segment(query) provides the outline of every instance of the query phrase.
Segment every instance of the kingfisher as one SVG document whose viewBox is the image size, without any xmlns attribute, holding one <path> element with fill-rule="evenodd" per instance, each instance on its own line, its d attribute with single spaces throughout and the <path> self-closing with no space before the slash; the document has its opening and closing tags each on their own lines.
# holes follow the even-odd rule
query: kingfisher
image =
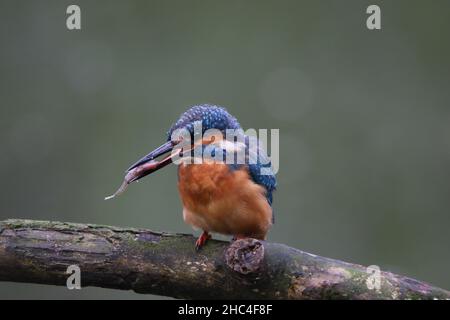
<svg viewBox="0 0 450 320">
<path fill-rule="evenodd" d="M 260 141 L 255 137 L 245 134 L 236 118 L 221 106 L 205 104 L 189 107 L 168 130 L 166 142 L 140 159 L 128 168 L 123 184 L 115 194 L 104 199 L 109 199 L 123 192 L 129 184 L 162 168 L 175 163 L 178 167 L 178 189 L 183 208 L 182 212 L 184 221 L 195 229 L 203 230 L 195 245 L 197 251 L 211 238 L 210 232 L 233 236 L 233 239 L 252 238 L 264 240 L 275 218 L 272 207 L 273 193 L 276 188 L 276 180 L 270 161 Z M 233 139 L 227 139 L 230 132 L 234 134 Z"/>
</svg>

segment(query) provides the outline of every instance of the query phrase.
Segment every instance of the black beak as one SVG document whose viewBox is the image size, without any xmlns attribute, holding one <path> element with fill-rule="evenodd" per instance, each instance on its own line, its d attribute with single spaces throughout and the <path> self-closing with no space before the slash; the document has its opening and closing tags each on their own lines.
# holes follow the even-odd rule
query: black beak
<svg viewBox="0 0 450 320">
<path fill-rule="evenodd" d="M 174 155 L 172 151 L 174 147 L 174 143 L 168 141 L 145 156 L 139 160 L 127 169 L 127 176 L 129 180 L 128 183 L 133 182 L 154 172 L 166 166 L 172 162 Z M 154 160 L 157 158 L 169 152 L 172 152 L 167 156 L 160 161 Z"/>
<path fill-rule="evenodd" d="M 132 165 L 125 171 L 128 172 L 143 164 L 151 161 L 162 155 L 172 151 L 174 144 L 170 141 L 168 141 L 154 150 L 150 152 L 150 153 L 143 157 Z"/>
</svg>

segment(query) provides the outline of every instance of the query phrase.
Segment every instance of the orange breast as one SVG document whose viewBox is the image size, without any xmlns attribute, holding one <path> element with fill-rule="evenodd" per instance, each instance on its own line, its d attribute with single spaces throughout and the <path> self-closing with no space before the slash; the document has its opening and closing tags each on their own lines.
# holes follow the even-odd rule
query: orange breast
<svg viewBox="0 0 450 320">
<path fill-rule="evenodd" d="M 180 164 L 179 169 L 179 179 L 178 186 L 183 206 L 183 215 L 186 223 L 203 230 L 225 234 L 246 236 L 260 239 L 264 239 L 271 224 L 272 210 L 265 197 L 265 189 L 252 181 L 246 169 L 231 171 L 225 163 L 204 163 L 202 164 Z"/>
</svg>

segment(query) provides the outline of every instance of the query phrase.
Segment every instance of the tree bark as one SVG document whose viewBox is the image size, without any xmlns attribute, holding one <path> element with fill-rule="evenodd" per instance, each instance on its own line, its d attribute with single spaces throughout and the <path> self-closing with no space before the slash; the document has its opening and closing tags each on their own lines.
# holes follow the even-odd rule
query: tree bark
<svg viewBox="0 0 450 320">
<path fill-rule="evenodd" d="M 238 240 L 232 243 L 210 239 L 198 253 L 194 248 L 195 238 L 191 235 L 153 232 L 149 230 L 113 227 L 97 225 L 25 220 L 7 220 L 0 222 L 0 281 L 24 282 L 66 286 L 68 275 L 66 271 L 69 265 L 77 265 L 81 271 L 81 287 L 93 286 L 118 289 L 133 290 L 138 293 L 154 294 L 178 298 L 197 299 L 450 299 L 450 292 L 413 279 L 387 272 L 380 272 L 378 289 L 376 275 L 370 274 L 365 267 L 314 255 L 284 245 L 251 239 Z"/>
</svg>

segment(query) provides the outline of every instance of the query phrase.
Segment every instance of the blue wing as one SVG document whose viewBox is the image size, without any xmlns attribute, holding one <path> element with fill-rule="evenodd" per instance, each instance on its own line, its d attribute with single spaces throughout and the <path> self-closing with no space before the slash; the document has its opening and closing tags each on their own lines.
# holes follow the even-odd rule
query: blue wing
<svg viewBox="0 0 450 320">
<path fill-rule="evenodd" d="M 266 152 L 262 147 L 262 143 L 255 137 L 245 136 L 245 148 L 246 150 L 245 165 L 248 169 L 250 176 L 254 182 L 264 187 L 266 191 L 266 197 L 268 202 L 272 207 L 273 199 L 273 193 L 276 189 L 276 179 L 271 166 L 271 161 Z M 234 170 L 241 168 L 243 164 L 233 164 L 229 167 Z M 272 214 L 272 219 L 274 223 L 274 214 Z"/>
<path fill-rule="evenodd" d="M 248 164 L 247 164 L 250 175 L 254 182 L 262 186 L 266 189 L 266 197 L 268 202 L 272 207 L 273 199 L 273 193 L 276 189 L 276 180 L 275 175 L 271 167 L 271 162 L 266 152 L 262 147 L 262 143 L 254 137 L 246 137 L 246 146 L 248 150 Z M 249 143 L 250 139 L 256 139 L 253 143 L 257 143 L 257 147 L 253 148 L 249 147 Z M 273 223 L 274 221 L 274 213 L 272 216 Z"/>
</svg>

